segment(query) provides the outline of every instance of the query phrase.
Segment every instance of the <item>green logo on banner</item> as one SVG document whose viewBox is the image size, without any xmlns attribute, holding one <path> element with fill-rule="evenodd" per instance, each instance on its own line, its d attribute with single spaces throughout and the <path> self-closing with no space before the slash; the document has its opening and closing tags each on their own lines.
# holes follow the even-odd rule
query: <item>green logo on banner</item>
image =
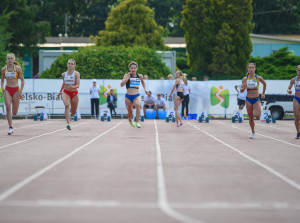
<svg viewBox="0 0 300 223">
<path fill-rule="evenodd" d="M 107 87 L 100 85 L 100 93 L 99 100 L 99 104 L 102 105 L 106 103 L 107 103 L 107 97 L 109 94 L 110 89 L 112 89 L 111 85 L 108 85 Z M 117 97 L 117 89 L 114 89 L 114 92 Z"/>
<path fill-rule="evenodd" d="M 213 106 L 218 105 L 220 102 L 222 107 L 227 108 L 229 107 L 229 90 L 227 89 L 223 90 L 223 86 L 221 86 L 218 88 L 213 86 L 211 89 L 210 99 L 212 107 Z"/>
<path fill-rule="evenodd" d="M 1 97 L 2 92 L 2 88 L 0 88 L 0 103 L 4 103 L 4 95 Z"/>
</svg>

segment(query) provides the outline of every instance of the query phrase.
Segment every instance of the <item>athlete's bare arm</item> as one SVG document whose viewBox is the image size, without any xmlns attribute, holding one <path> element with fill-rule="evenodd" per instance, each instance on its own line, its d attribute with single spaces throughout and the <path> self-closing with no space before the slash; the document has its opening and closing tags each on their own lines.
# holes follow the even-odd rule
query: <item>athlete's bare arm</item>
<svg viewBox="0 0 300 223">
<path fill-rule="evenodd" d="M 261 95 L 261 98 L 264 99 L 265 97 L 266 86 L 266 82 L 264 80 L 261 76 L 257 76 L 257 78 L 259 81 L 260 82 L 263 84 L 263 91 Z"/>
<path fill-rule="evenodd" d="M 16 69 L 18 73 L 19 77 L 21 81 L 21 88 L 19 92 L 19 96 L 21 100 L 22 98 L 22 92 L 25 84 L 24 75 L 23 75 L 21 67 L 17 66 L 16 65 Z"/>
<path fill-rule="evenodd" d="M 1 84 L 2 92 L 1 97 L 2 97 L 5 91 L 4 86 L 5 72 L 5 67 L 1 69 Z"/>
<path fill-rule="evenodd" d="M 63 80 L 63 83 L 59 93 L 57 96 L 57 100 L 59 98 L 62 93 L 63 90 L 65 86 L 64 77 L 65 77 L 65 73 L 61 73 L 63 74 L 61 75 Z"/>
<path fill-rule="evenodd" d="M 130 78 L 130 73 L 128 73 L 124 75 L 123 80 L 122 80 L 120 85 L 121 85 L 122 88 Z"/>
<path fill-rule="evenodd" d="M 76 85 L 72 86 L 70 86 L 72 90 L 77 90 L 80 86 L 80 73 L 76 71 L 75 74 Z"/>
<path fill-rule="evenodd" d="M 247 77 L 244 77 L 242 80 L 242 85 L 240 89 L 240 92 L 243 93 L 247 87 Z"/>
<path fill-rule="evenodd" d="M 141 79 L 141 83 L 143 87 L 146 94 L 148 93 L 146 89 L 145 84 L 143 77 L 143 75 L 142 74 L 138 74 L 139 78 Z"/>
<path fill-rule="evenodd" d="M 291 89 L 295 82 L 295 78 L 292 78 L 288 87 L 287 92 L 290 94 L 292 94 L 292 90 Z"/>
<path fill-rule="evenodd" d="M 174 91 L 176 86 L 178 83 L 178 81 L 180 85 L 180 80 L 178 79 L 176 79 L 173 87 L 170 94 L 169 98 L 172 99 L 172 95 Z"/>
</svg>

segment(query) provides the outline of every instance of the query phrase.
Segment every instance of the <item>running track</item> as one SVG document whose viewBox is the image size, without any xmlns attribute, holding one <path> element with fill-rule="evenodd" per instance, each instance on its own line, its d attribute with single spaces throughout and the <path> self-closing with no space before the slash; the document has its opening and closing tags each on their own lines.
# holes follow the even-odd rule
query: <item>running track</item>
<svg viewBox="0 0 300 223">
<path fill-rule="evenodd" d="M 174 123 L 167 123 L 163 121 L 146 120 L 140 129 L 130 127 L 126 120 L 114 120 L 110 122 L 102 122 L 94 120 L 82 120 L 72 124 L 72 131 L 65 130 L 65 120 L 50 120 L 42 122 L 34 122 L 30 120 L 14 120 L 14 135 L 7 137 L 7 124 L 5 120 L 0 120 L 0 223 L 8 223 L 81 222 L 128 223 L 174 223 L 178 222 L 189 223 L 296 223 L 300 223 L 300 141 L 293 139 L 295 135 L 293 121 L 279 121 L 275 124 L 256 123 L 256 138 L 252 140 L 248 139 L 250 127 L 247 122 L 233 124 L 227 120 L 212 120 L 209 124 L 186 120 L 181 128 L 176 128 Z"/>
</svg>

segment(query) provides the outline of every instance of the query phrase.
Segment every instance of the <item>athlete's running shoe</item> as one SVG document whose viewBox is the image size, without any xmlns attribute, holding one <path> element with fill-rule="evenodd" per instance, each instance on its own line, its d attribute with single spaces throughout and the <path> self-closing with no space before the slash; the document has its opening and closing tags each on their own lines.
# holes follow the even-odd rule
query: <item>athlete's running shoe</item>
<svg viewBox="0 0 300 223">
<path fill-rule="evenodd" d="M 10 127 L 8 132 L 8 136 L 9 135 L 13 134 L 13 129 L 14 128 Z"/>
<path fill-rule="evenodd" d="M 255 133 L 251 133 L 249 137 L 251 139 L 253 139 L 255 137 Z"/>
<path fill-rule="evenodd" d="M 297 133 L 296 137 L 295 138 L 295 139 L 299 139 L 300 135 L 300 133 Z"/>
<path fill-rule="evenodd" d="M 137 128 L 141 128 L 141 126 L 139 122 L 136 122 L 136 126 Z"/>
<path fill-rule="evenodd" d="M 177 123 L 177 127 L 180 127 L 180 125 L 181 124 Z"/>
<path fill-rule="evenodd" d="M 183 122 L 180 122 L 180 126 L 184 125 L 183 124 Z"/>
<path fill-rule="evenodd" d="M 69 124 L 65 127 L 69 130 L 71 130 L 71 125 Z"/>
<path fill-rule="evenodd" d="M 129 122 L 131 126 L 132 127 L 136 127 L 135 123 L 133 121 L 129 121 Z"/>
</svg>

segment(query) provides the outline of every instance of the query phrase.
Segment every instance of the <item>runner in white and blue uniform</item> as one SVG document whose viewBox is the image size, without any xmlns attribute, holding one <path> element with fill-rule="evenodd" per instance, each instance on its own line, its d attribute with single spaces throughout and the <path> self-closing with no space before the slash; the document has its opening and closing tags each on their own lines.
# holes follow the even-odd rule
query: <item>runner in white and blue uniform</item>
<svg viewBox="0 0 300 223">
<path fill-rule="evenodd" d="M 287 91 L 289 94 L 292 94 L 292 90 L 291 89 L 294 84 L 295 92 L 293 103 L 293 108 L 295 119 L 295 121 L 294 121 L 297 133 L 295 138 L 298 139 L 299 139 L 300 135 L 299 121 L 300 103 L 300 82 L 299 84 L 300 76 L 300 66 L 299 64 L 296 68 L 297 76 L 296 76 L 293 78 L 291 80 L 288 88 Z"/>
<path fill-rule="evenodd" d="M 175 89 L 176 93 L 176 94 L 174 97 L 174 109 L 176 118 L 177 126 L 178 127 L 179 127 L 184 124 L 183 123 L 181 119 L 181 116 L 179 112 L 179 107 L 182 102 L 184 98 L 184 82 L 183 80 L 185 77 L 181 71 L 176 71 L 176 75 L 175 73 L 176 78 L 175 82 L 170 94 L 170 99 L 172 99 L 172 95 Z"/>
<path fill-rule="evenodd" d="M 126 84 L 127 92 L 125 96 L 125 102 L 128 112 L 127 116 L 130 124 L 133 127 L 141 128 L 140 121 L 140 111 L 141 97 L 139 91 L 139 87 L 141 83 L 147 95 L 147 93 L 145 85 L 145 83 L 143 79 L 143 75 L 139 74 L 137 74 L 138 65 L 136 62 L 132 61 L 129 65 L 130 72 L 124 75 L 123 79 L 121 83 L 121 87 L 125 86 Z M 133 105 L 136 109 L 136 124 L 132 121 Z"/>
<path fill-rule="evenodd" d="M 247 90 L 246 102 L 246 106 L 249 118 L 249 122 L 252 132 L 249 138 L 254 138 L 255 132 L 254 125 L 255 127 L 254 118 L 255 117 L 259 120 L 261 115 L 261 110 L 259 94 L 259 83 L 260 81 L 263 85 L 263 91 L 260 98 L 265 99 L 266 83 L 262 77 L 255 74 L 255 72 L 256 68 L 254 63 L 250 63 L 248 66 L 248 74 L 243 78 L 242 82 L 242 86 L 240 90 L 240 92 L 244 92 L 246 88 Z"/>
</svg>

